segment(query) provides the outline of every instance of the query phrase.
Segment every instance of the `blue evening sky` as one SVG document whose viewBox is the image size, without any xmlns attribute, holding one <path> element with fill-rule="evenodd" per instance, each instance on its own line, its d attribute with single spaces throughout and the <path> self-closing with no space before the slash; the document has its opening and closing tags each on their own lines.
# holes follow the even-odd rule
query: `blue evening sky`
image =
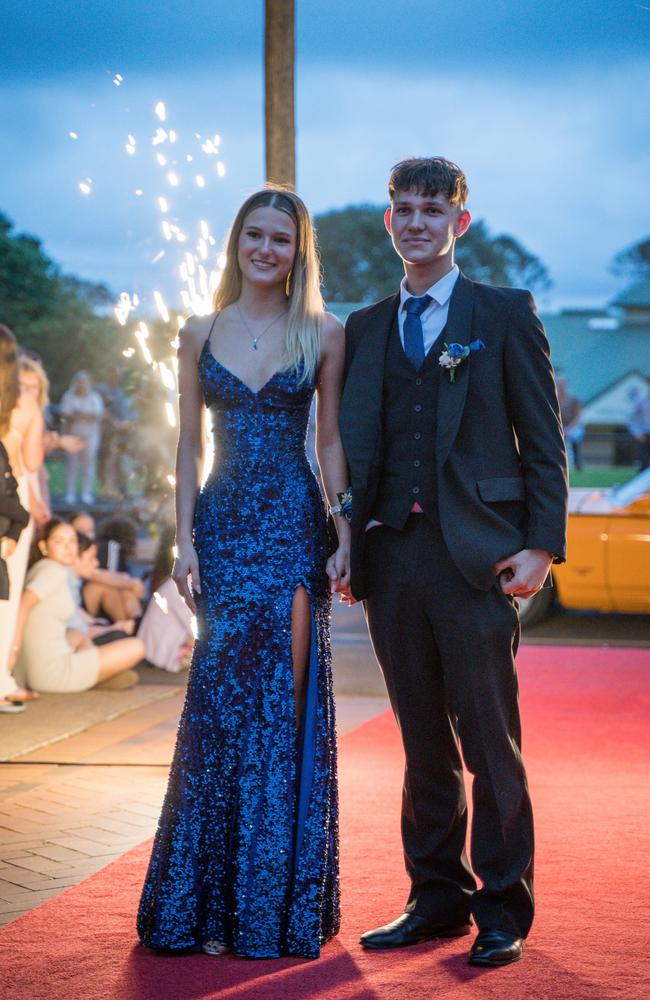
<svg viewBox="0 0 650 1000">
<path fill-rule="evenodd" d="M 647 195 L 650 172 L 650 0 L 534 0 L 412 0 L 404 5 L 345 0 L 297 0 L 297 132 L 298 188 L 313 213 L 364 201 L 384 202 L 387 173 L 394 162 L 407 154 L 443 154 L 461 163 L 469 177 L 472 213 L 496 232 L 510 232 L 546 262 L 555 284 L 546 305 L 606 303 L 620 286 L 607 270 L 615 252 L 650 233 L 650 206 Z M 27 0 L 4 8 L 0 16 L 0 207 L 20 230 L 35 233 L 65 270 L 108 283 L 115 292 L 138 290 L 147 299 L 154 287 L 175 301 L 179 245 L 164 242 L 158 196 L 169 199 L 169 215 L 195 242 L 199 219 L 206 219 L 219 245 L 240 200 L 263 181 L 262 2 L 103 0 Z M 159 125 L 153 106 L 162 99 L 169 115 L 163 126 L 177 131 L 177 144 L 152 147 L 150 139 Z M 217 133 L 222 137 L 218 157 L 201 151 L 201 142 Z M 165 175 L 173 167 L 180 183 L 172 189 Z M 77 186 L 90 177 L 91 193 L 84 197 Z M 136 140 L 132 157 L 124 149 L 130 133 Z M 161 150 L 170 162 L 162 168 L 154 158 Z M 225 176 L 217 175 L 216 160 L 224 162 Z M 205 177 L 205 188 L 196 187 L 196 173 Z"/>
</svg>

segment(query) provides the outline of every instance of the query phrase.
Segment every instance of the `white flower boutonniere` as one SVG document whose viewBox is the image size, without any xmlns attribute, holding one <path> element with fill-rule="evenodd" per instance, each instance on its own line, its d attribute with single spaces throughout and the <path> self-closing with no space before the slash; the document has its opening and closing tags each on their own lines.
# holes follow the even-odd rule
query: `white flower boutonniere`
<svg viewBox="0 0 650 1000">
<path fill-rule="evenodd" d="M 439 365 L 449 371 L 449 379 L 452 384 L 455 380 L 455 369 L 464 362 L 471 352 L 485 348 L 485 344 L 482 340 L 478 339 L 465 346 L 458 343 L 444 344 L 445 349 L 441 354 L 439 358 Z"/>
</svg>

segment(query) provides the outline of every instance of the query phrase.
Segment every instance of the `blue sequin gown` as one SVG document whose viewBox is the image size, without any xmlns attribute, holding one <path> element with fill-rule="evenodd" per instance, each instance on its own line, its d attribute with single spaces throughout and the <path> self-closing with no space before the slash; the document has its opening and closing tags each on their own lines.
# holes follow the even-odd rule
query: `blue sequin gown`
<svg viewBox="0 0 650 1000">
<path fill-rule="evenodd" d="M 216 462 L 197 499 L 194 527 L 202 590 L 197 600 L 199 628 L 165 801 L 141 898 L 137 926 L 141 943 L 156 949 L 197 950 L 210 939 L 225 942 L 235 954 L 263 958 L 291 955 L 318 957 L 321 945 L 338 931 L 339 913 L 336 748 L 329 631 L 330 599 L 326 575 L 327 537 L 324 503 L 306 456 L 305 438 L 314 384 L 300 382 L 294 371 L 278 372 L 256 394 L 214 358 L 207 340 L 199 361 L 199 378 L 213 425 Z M 302 725 L 296 728 L 291 647 L 291 610 L 295 589 L 302 586 L 307 590 L 312 610 L 311 646 Z"/>
</svg>

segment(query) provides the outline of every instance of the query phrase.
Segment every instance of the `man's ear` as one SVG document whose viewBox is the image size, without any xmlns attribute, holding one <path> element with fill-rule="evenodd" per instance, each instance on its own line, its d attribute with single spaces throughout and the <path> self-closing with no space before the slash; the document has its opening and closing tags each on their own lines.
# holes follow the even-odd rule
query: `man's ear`
<svg viewBox="0 0 650 1000">
<path fill-rule="evenodd" d="M 461 237 L 467 230 L 471 222 L 471 215 L 469 211 L 465 209 L 459 215 L 454 228 L 454 237 Z"/>
<path fill-rule="evenodd" d="M 388 233 L 392 235 L 391 222 L 391 208 L 390 206 L 385 210 L 384 217 L 384 221 L 385 227 Z"/>
</svg>

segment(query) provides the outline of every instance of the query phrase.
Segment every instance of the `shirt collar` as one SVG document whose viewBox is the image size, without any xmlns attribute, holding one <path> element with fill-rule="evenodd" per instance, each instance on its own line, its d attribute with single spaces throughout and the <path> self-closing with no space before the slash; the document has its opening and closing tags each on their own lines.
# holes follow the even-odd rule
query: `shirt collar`
<svg viewBox="0 0 650 1000">
<path fill-rule="evenodd" d="M 437 304 L 441 306 L 446 304 L 451 296 L 454 287 L 459 275 L 459 269 L 457 265 L 454 265 L 451 270 L 429 288 L 424 294 L 428 294 Z M 407 290 L 406 283 L 406 277 L 405 275 L 400 284 L 400 309 L 404 308 L 406 300 L 412 297 L 412 293 Z"/>
</svg>

